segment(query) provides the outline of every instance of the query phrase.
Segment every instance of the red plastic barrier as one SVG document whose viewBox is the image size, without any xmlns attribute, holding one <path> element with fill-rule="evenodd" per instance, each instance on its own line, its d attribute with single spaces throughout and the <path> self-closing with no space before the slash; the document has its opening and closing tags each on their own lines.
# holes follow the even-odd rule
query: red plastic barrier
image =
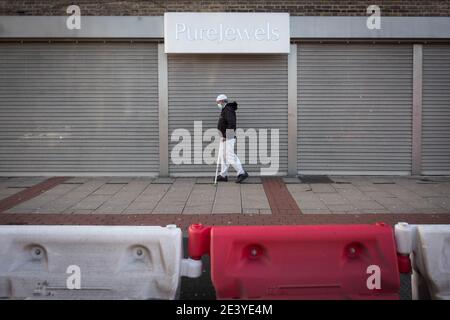
<svg viewBox="0 0 450 320">
<path fill-rule="evenodd" d="M 192 258 L 198 259 L 205 254 L 209 254 L 211 258 L 211 276 L 218 299 L 398 299 L 400 283 L 395 240 L 392 228 L 382 223 L 372 225 L 326 225 L 304 226 L 229 226 L 207 227 L 200 225 L 192 225 L 189 229 L 189 253 Z"/>
</svg>

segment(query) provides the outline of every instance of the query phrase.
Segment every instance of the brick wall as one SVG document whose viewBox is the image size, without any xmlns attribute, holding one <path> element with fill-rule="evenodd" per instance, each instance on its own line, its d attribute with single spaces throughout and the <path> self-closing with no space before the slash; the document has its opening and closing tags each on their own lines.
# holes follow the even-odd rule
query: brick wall
<svg viewBox="0 0 450 320">
<path fill-rule="evenodd" d="M 165 1 L 159 0 L 81 0 L 0 0 L 0 15 L 66 15 L 65 11 L 68 5 L 73 4 L 79 5 L 83 15 L 129 15 L 138 16 L 161 15 L 165 12 L 186 11 L 204 12 L 208 11 L 241 12 L 288 12 L 293 15 L 315 16 L 319 15 L 328 16 L 357 16 L 366 15 L 366 9 L 368 5 L 375 4 L 381 6 L 382 16 L 450 16 L 450 0 L 372 0 L 368 1 L 356 0 L 283 0 L 279 1 L 269 0 L 216 0 L 169 0 Z"/>
</svg>

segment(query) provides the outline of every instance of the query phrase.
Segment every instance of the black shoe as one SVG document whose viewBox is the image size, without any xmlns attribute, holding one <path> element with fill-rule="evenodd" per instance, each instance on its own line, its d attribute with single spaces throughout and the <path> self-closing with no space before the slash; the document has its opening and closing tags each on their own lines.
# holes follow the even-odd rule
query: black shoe
<svg viewBox="0 0 450 320">
<path fill-rule="evenodd" d="M 218 175 L 217 178 L 217 182 L 223 181 L 221 182 L 226 182 L 228 181 L 228 177 L 226 176 L 224 177 L 220 175 Z"/>
<path fill-rule="evenodd" d="M 241 183 L 250 176 L 247 174 L 249 173 L 245 172 L 242 174 L 238 175 L 237 180 L 236 178 L 236 183 Z"/>
</svg>

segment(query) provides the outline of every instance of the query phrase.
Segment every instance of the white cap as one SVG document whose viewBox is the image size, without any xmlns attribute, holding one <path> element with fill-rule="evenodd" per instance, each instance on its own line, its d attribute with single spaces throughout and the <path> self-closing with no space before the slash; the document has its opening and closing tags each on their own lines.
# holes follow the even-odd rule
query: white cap
<svg viewBox="0 0 450 320">
<path fill-rule="evenodd" d="M 228 100 L 227 96 L 224 94 L 219 94 L 221 95 L 217 96 L 216 101 L 217 103 L 217 101 Z"/>
</svg>

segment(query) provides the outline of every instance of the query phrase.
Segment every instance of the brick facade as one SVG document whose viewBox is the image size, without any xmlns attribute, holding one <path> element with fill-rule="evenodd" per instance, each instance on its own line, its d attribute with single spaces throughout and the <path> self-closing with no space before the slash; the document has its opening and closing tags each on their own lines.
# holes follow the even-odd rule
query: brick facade
<svg viewBox="0 0 450 320">
<path fill-rule="evenodd" d="M 288 12 L 292 15 L 299 16 L 365 16 L 367 7 L 372 4 L 380 5 L 382 12 L 382 16 L 450 16 L 450 0 L 372 0 L 368 1 L 356 0 L 285 0 L 281 1 L 267 0 L 200 0 L 196 1 L 192 0 L 109 0 L 78 0 L 74 1 L 62 0 L 0 0 L 0 15 L 66 15 L 66 9 L 69 4 L 76 4 L 80 6 L 82 15 L 109 16 L 118 16 L 123 15 L 142 16 L 161 15 L 165 12 L 183 11 L 206 12 L 220 11 L 225 12 Z"/>
</svg>

